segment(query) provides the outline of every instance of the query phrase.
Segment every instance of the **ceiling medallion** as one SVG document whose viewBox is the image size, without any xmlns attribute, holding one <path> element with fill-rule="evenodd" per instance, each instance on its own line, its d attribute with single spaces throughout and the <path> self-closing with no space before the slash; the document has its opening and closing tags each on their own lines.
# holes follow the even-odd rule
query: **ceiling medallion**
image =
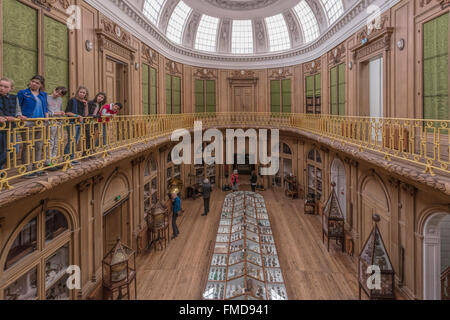
<svg viewBox="0 0 450 320">
<path fill-rule="evenodd" d="M 223 9 L 234 10 L 253 10 L 263 8 L 272 5 L 280 0 L 249 0 L 243 1 L 245 0 L 204 0 L 212 5 Z"/>
</svg>

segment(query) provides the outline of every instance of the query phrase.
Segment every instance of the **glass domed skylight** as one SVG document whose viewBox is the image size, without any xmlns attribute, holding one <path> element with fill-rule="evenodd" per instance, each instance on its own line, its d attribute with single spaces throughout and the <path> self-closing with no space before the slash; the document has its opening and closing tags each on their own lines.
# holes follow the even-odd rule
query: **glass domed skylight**
<svg viewBox="0 0 450 320">
<path fill-rule="evenodd" d="M 228 53 L 239 55 L 246 54 L 285 51 L 313 41 L 319 37 L 323 31 L 336 22 L 345 13 L 343 0 L 320 0 L 311 8 L 309 0 L 272 0 L 262 4 L 260 0 L 238 0 L 218 2 L 214 0 L 199 1 L 195 0 L 181 0 L 177 2 L 162 0 L 145 0 L 142 11 L 151 23 L 159 28 L 173 43 L 202 51 Z M 303 35 L 303 42 L 294 40 L 293 31 L 298 29 Z"/>
</svg>

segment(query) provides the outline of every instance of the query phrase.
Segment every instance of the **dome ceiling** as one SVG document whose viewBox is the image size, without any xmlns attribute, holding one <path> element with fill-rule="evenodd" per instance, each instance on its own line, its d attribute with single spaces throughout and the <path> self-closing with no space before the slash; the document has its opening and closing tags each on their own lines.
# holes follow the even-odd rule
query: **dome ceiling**
<svg viewBox="0 0 450 320">
<path fill-rule="evenodd" d="M 145 17 L 163 33 L 174 44 L 203 52 L 236 55 L 249 55 L 279 52 L 301 47 L 312 42 L 343 16 L 350 3 L 357 1 L 331 0 L 143 0 L 142 11 Z"/>
</svg>

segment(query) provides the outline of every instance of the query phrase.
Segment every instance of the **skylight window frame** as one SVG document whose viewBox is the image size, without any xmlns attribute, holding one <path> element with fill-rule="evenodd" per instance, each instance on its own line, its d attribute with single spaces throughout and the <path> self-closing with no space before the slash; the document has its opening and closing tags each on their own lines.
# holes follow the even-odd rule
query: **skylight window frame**
<svg viewBox="0 0 450 320">
<path fill-rule="evenodd" d="M 302 27 L 304 38 L 305 43 L 309 43 L 317 39 L 320 35 L 320 31 L 317 19 L 308 3 L 304 0 L 301 0 L 293 9 Z"/>
<path fill-rule="evenodd" d="M 334 24 L 342 15 L 344 12 L 344 8 L 342 0 L 322 0 L 320 1 L 327 15 L 328 20 L 329 24 L 330 25 Z"/>
<path fill-rule="evenodd" d="M 220 18 L 210 16 L 203 14 L 200 21 L 197 31 L 196 36 L 194 47 L 198 50 L 209 52 L 216 52 L 217 42 L 217 35 L 219 26 Z"/>
<path fill-rule="evenodd" d="M 180 1 L 177 5 L 173 11 L 171 16 L 167 27 L 166 34 L 167 38 L 177 44 L 182 44 L 183 39 L 183 35 L 186 23 L 193 11 L 192 8 L 182 1 Z"/>
<path fill-rule="evenodd" d="M 272 52 L 287 50 L 291 49 L 292 46 L 288 27 L 284 17 L 282 14 L 276 14 L 278 15 L 264 18 L 268 32 L 269 42 L 269 50 Z"/>
<path fill-rule="evenodd" d="M 158 26 L 160 16 L 163 8 L 166 2 L 166 0 L 145 0 L 143 8 L 143 13 L 150 21 L 152 23 L 157 26 Z"/>
<path fill-rule="evenodd" d="M 232 27 L 232 49 L 231 47 L 232 54 L 250 54 L 254 53 L 254 46 L 253 25 L 252 20 L 233 20 Z"/>
</svg>

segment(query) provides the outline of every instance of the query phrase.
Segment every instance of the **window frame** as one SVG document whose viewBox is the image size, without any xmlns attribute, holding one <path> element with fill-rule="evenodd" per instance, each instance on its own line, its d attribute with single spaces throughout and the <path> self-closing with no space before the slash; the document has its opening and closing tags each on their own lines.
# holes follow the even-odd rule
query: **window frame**
<svg viewBox="0 0 450 320">
<path fill-rule="evenodd" d="M 346 78 L 347 73 L 345 61 L 341 63 L 338 63 L 329 68 L 329 88 L 328 86 L 330 96 L 329 103 L 329 109 L 330 115 L 341 116 L 345 116 L 346 114 L 347 101 L 346 96 L 347 85 Z M 332 74 L 333 70 L 336 70 L 336 98 L 337 114 L 333 113 L 332 86 L 333 88 L 332 81 Z M 343 67 L 344 77 L 344 82 L 339 82 L 340 78 L 340 68 Z M 344 89 L 344 100 L 342 103 L 340 97 L 340 91 L 342 85 Z M 343 114 L 341 114 L 340 104 L 343 104 Z"/>
<path fill-rule="evenodd" d="M 322 77 L 321 72 L 316 72 L 311 74 L 305 75 L 304 79 L 305 87 L 305 113 L 310 114 L 322 114 L 322 92 L 323 94 Z M 307 82 L 309 77 L 312 77 L 313 81 L 313 93 L 312 100 L 313 102 L 310 106 L 308 103 L 307 86 Z M 320 94 L 318 97 L 317 92 L 317 86 L 316 88 L 317 77 L 320 77 Z M 312 112 L 309 112 L 308 107 L 312 107 L 313 108 Z M 318 110 L 319 107 L 319 112 Z"/>
<path fill-rule="evenodd" d="M 194 108 L 194 113 L 216 113 L 217 111 L 217 81 L 214 79 L 207 79 L 195 78 L 194 81 L 194 97 L 195 101 Z M 214 111 L 212 112 L 208 112 L 208 107 L 207 98 L 208 96 L 207 85 L 207 81 L 214 82 Z M 203 86 L 202 89 L 203 101 L 203 105 L 202 110 L 204 111 L 197 111 L 197 106 L 198 108 L 199 104 L 197 100 L 197 95 L 199 94 L 197 91 L 197 81 L 201 81 Z"/>
<path fill-rule="evenodd" d="M 293 103 L 292 94 L 293 93 L 292 86 L 293 80 L 290 76 L 286 78 L 278 79 L 273 79 L 269 80 L 270 84 L 269 83 L 270 91 L 270 112 L 274 114 L 287 114 L 292 113 L 293 107 Z M 274 82 L 278 82 L 279 86 L 279 92 L 280 98 L 279 104 L 280 108 L 279 112 L 273 111 L 272 96 L 272 85 Z M 290 83 L 290 111 L 285 111 L 285 103 L 284 98 L 285 94 L 289 93 L 284 91 L 283 81 L 284 82 L 285 81 L 289 81 Z"/>
<path fill-rule="evenodd" d="M 21 278 L 37 267 L 37 296 L 36 300 L 46 300 L 46 292 L 47 290 L 45 280 L 45 266 L 46 260 L 52 256 L 65 246 L 68 245 L 68 266 L 74 264 L 74 242 L 73 233 L 74 227 L 70 216 L 65 208 L 56 205 L 46 206 L 45 203 L 30 211 L 24 220 L 19 224 L 11 235 L 6 244 L 3 254 L 0 258 L 2 274 L 1 281 L 4 284 L 0 286 L 0 300 L 5 300 L 5 290 Z M 27 224 L 37 217 L 37 247 L 35 251 L 25 256 L 15 264 L 6 269 L 6 260 L 12 246 L 16 239 Z M 46 223 L 45 219 L 47 212 L 53 210 L 57 211 L 66 218 L 68 229 L 63 232 L 46 244 L 45 231 Z M 69 300 L 75 299 L 75 294 L 74 290 L 69 290 Z"/>
</svg>

